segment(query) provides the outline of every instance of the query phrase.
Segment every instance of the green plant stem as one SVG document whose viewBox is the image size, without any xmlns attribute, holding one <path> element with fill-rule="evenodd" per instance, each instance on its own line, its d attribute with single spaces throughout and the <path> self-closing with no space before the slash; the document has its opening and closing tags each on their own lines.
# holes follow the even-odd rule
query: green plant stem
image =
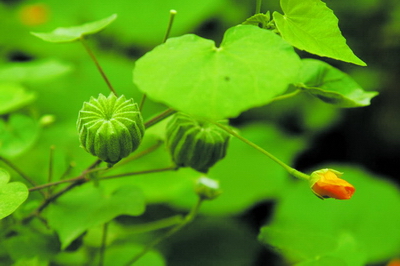
<svg viewBox="0 0 400 266">
<path fill-rule="evenodd" d="M 47 183 L 51 183 L 52 182 L 53 174 L 53 169 L 54 157 L 54 153 L 55 147 L 53 144 L 50 148 L 49 165 L 48 174 L 48 178 Z M 51 187 L 48 187 L 47 193 L 50 194 L 51 192 Z"/>
<path fill-rule="evenodd" d="M 98 178 L 99 181 L 104 180 L 118 178 L 128 176 L 138 175 L 145 174 L 161 172 L 175 170 L 178 168 L 175 166 L 171 166 L 169 167 L 162 168 L 156 169 L 144 170 L 142 171 L 132 172 L 120 174 L 107 176 L 102 177 Z"/>
<path fill-rule="evenodd" d="M 156 239 L 152 242 L 147 245 L 144 249 L 129 261 L 126 265 L 126 266 L 130 266 L 131 265 L 137 261 L 155 246 L 167 238 L 171 236 L 180 230 L 185 226 L 191 222 L 196 216 L 197 215 L 203 201 L 204 200 L 199 197 L 196 204 L 187 215 L 186 215 L 181 223 L 172 228 L 163 235 Z"/>
<path fill-rule="evenodd" d="M 235 137 L 252 147 L 265 155 L 285 169 L 290 175 L 292 175 L 297 178 L 305 180 L 309 180 L 310 176 L 295 169 L 286 164 L 270 153 L 254 143 L 243 137 L 230 128 L 221 124 L 217 123 L 213 123 L 222 129 L 226 131 Z"/>
<path fill-rule="evenodd" d="M 144 150 L 140 152 L 135 153 L 132 155 L 122 160 L 115 165 L 111 168 L 108 170 L 113 170 L 134 160 L 136 160 L 154 151 L 158 148 L 160 147 L 163 142 L 160 140 L 161 141 L 157 141 L 157 143 Z"/>
<path fill-rule="evenodd" d="M 98 159 L 92 164 L 82 172 L 82 174 L 78 177 L 76 179 L 73 183 L 54 194 L 53 194 L 44 200 L 40 206 L 34 211 L 32 213 L 22 220 L 22 223 L 26 223 L 30 221 L 33 217 L 37 217 L 50 203 L 54 201 L 68 191 L 79 185 L 80 185 L 90 180 L 86 178 L 86 174 L 91 170 L 95 168 L 95 167 L 102 162 Z"/>
<path fill-rule="evenodd" d="M 166 118 L 175 113 L 177 112 L 174 109 L 170 108 L 169 108 L 148 121 L 147 120 L 144 124 L 146 129 L 156 124 Z"/>
<path fill-rule="evenodd" d="M 38 190 L 39 190 L 53 186 L 66 183 L 71 183 L 85 179 L 85 175 L 91 173 L 103 170 L 106 170 L 107 168 L 102 167 L 100 168 L 95 168 L 85 171 L 84 174 L 82 174 L 76 177 L 68 179 L 57 181 L 36 186 L 29 189 L 30 193 L 31 192 Z"/>
<path fill-rule="evenodd" d="M 84 37 L 81 37 L 80 40 L 84 47 L 87 52 L 96 66 L 102 77 L 106 83 L 108 87 L 113 94 L 118 97 L 117 93 L 116 92 L 110 82 L 101 66 L 98 61 L 96 57 L 85 41 Z"/>
<path fill-rule="evenodd" d="M 170 13 L 169 20 L 166 32 L 164 37 L 162 43 L 165 43 L 169 37 L 171 31 L 175 16 L 176 16 L 177 12 L 176 10 L 170 10 Z M 139 105 L 139 110 L 142 111 L 144 104 L 147 98 L 147 95 L 145 94 L 143 94 L 142 98 Z"/>
<path fill-rule="evenodd" d="M 36 185 L 34 181 L 28 176 L 22 172 L 19 168 L 12 163 L 12 162 L 5 158 L 0 156 L 0 160 L 2 161 L 17 173 L 24 179 L 33 186 L 35 186 Z"/>
<path fill-rule="evenodd" d="M 262 0 L 256 0 L 256 5 L 255 14 L 257 14 L 261 13 L 261 6 Z"/>
<path fill-rule="evenodd" d="M 109 223 L 108 222 L 103 225 L 102 235 L 100 251 L 99 262 L 98 266 L 102 266 L 104 265 L 104 261 L 106 245 L 107 240 L 108 228 Z"/>
<path fill-rule="evenodd" d="M 170 217 L 151 222 L 144 224 L 142 224 L 131 226 L 129 231 L 135 233 L 135 234 L 140 233 L 144 233 L 158 230 L 170 227 L 179 224 L 183 222 L 184 218 L 182 215 L 176 215 L 171 217 Z"/>
<path fill-rule="evenodd" d="M 28 176 L 24 173 L 16 166 L 10 161 L 9 160 L 5 158 L 0 156 L 0 160 L 2 161 L 8 166 L 21 176 L 24 179 L 33 186 L 36 186 L 36 183 Z M 40 192 L 44 198 L 46 198 L 46 194 L 42 191 L 40 191 Z"/>
<path fill-rule="evenodd" d="M 164 37 L 162 43 L 165 43 L 169 37 L 171 31 L 175 16 L 176 16 L 177 12 L 176 10 L 170 10 L 170 13 L 169 20 L 165 36 Z"/>
</svg>

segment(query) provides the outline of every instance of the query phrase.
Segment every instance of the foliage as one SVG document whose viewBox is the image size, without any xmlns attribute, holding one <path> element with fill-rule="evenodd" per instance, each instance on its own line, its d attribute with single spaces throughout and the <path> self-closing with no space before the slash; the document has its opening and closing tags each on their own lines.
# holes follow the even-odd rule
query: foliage
<svg viewBox="0 0 400 266">
<path fill-rule="evenodd" d="M 354 197 L 345 201 L 331 199 L 321 200 L 310 190 L 310 176 L 290 166 L 315 141 L 314 137 L 340 119 L 343 108 L 368 107 L 378 92 L 363 89 L 360 83 L 344 72 L 345 63 L 351 63 L 354 70 L 366 65 L 347 44 L 332 10 L 321 0 L 279 0 L 282 11 L 260 12 L 261 1 L 257 2 L 256 14 L 249 16 L 250 5 L 228 0 L 191 2 L 180 0 L 123 1 L 118 0 L 90 5 L 76 0 L 65 3 L 53 0 L 47 0 L 40 4 L 25 2 L 0 6 L 0 42 L 4 47 L 0 64 L 0 256 L 2 265 L 256 265 L 258 253 L 275 250 L 283 265 L 362 265 L 387 261 L 399 255 L 400 238 L 398 210 L 400 206 L 399 187 L 380 176 L 354 165 L 337 165 L 333 168 L 344 172 L 342 184 L 356 187 Z M 114 127 L 102 127 L 113 114 L 114 105 L 101 104 L 85 113 L 91 124 L 93 111 L 105 116 L 93 122 L 102 128 L 84 139 L 76 129 L 79 110 L 100 93 L 112 95 L 103 101 L 119 96 L 136 102 L 144 120 L 145 133 L 138 149 L 125 158 L 108 164 L 94 152 L 86 153 L 82 146 L 89 144 L 107 154 L 126 144 L 118 137 L 130 135 L 125 126 L 123 133 L 114 131 L 132 110 L 123 109 Z M 218 161 L 196 170 L 175 162 L 166 145 L 166 126 L 176 111 L 184 112 L 196 126 L 183 123 L 173 138 L 184 136 L 198 146 L 191 147 L 191 162 L 201 166 L 205 154 L 220 141 Z M 269 221 L 259 221 L 256 229 L 239 217 L 266 202 L 273 204 Z M 307 132 L 295 135 L 284 131 L 279 119 L 289 113 L 301 117 Z M 199 25 L 216 17 L 220 20 L 225 32 L 221 28 L 208 36 Z M 204 134 L 197 134 L 194 143 L 190 133 L 195 127 L 217 132 L 212 138 L 200 139 Z M 174 148 L 183 160 L 188 151 L 183 141 L 176 141 Z M 273 119 L 257 121 L 251 114 L 260 110 Z M 229 133 L 232 137 L 228 145 L 217 137 Z M 102 145 L 101 139 L 112 140 L 110 145 Z M 230 119 L 230 124 L 220 123 L 220 119 Z M 167 26 L 164 41 L 160 44 Z"/>
</svg>

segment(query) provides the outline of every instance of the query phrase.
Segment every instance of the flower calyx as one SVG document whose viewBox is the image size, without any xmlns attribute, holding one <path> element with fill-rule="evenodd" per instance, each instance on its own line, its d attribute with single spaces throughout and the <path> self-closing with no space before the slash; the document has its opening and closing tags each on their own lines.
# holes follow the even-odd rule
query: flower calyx
<svg viewBox="0 0 400 266">
<path fill-rule="evenodd" d="M 354 186 L 345 180 L 340 178 L 344 174 L 332 169 L 322 169 L 313 172 L 310 176 L 310 187 L 314 194 L 320 198 L 323 199 L 329 198 L 333 198 L 337 199 L 344 200 L 350 199 L 353 195 L 355 191 Z"/>
</svg>

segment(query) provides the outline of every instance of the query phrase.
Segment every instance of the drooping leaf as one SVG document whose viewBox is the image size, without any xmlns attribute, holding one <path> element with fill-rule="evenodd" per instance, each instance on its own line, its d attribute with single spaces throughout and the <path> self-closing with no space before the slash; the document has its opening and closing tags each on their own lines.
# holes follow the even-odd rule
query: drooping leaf
<svg viewBox="0 0 400 266">
<path fill-rule="evenodd" d="M 345 265 L 360 266 L 384 260 L 393 257 L 397 254 L 400 243 L 400 213 L 396 210 L 400 209 L 400 195 L 399 190 L 394 184 L 361 170 L 352 167 L 336 166 L 332 168 L 345 172 L 343 176 L 356 187 L 356 191 L 352 199 L 347 201 L 331 200 L 320 200 L 311 193 L 308 184 L 303 182 L 297 182 L 283 194 L 277 206 L 275 214 L 271 222 L 262 228 L 259 237 L 260 241 L 278 248 L 289 261 L 303 262 L 312 261 L 318 258 L 334 257 L 346 261 Z M 320 265 L 315 263 L 303 265 Z"/>
<path fill-rule="evenodd" d="M 14 83 L 2 83 L 0 86 L 0 116 L 17 110 L 33 102 L 36 98 L 35 92 L 29 92 L 24 89 L 21 85 Z"/>
<path fill-rule="evenodd" d="M 134 69 L 134 83 L 153 100 L 164 103 L 176 109 L 190 114 L 213 119 L 218 119 L 237 116 L 243 111 L 253 107 L 264 105 L 275 96 L 285 91 L 288 85 L 295 80 L 300 65 L 300 61 L 293 48 L 278 36 L 272 32 L 248 25 L 239 25 L 227 30 L 220 47 L 216 47 L 213 41 L 202 38 L 192 34 L 170 39 L 164 44 L 159 46 L 138 60 Z"/>
<path fill-rule="evenodd" d="M 300 87 L 313 96 L 325 102 L 342 108 L 359 107 L 370 105 L 370 100 L 378 94 L 378 92 L 365 92 L 350 76 L 322 61 L 313 59 L 303 59 L 303 66 L 300 75 Z"/>
<path fill-rule="evenodd" d="M 7 157 L 14 157 L 26 151 L 33 145 L 37 138 L 40 130 L 39 126 L 37 121 L 30 117 L 19 113 L 15 113 L 10 115 L 7 121 L 0 119 L 0 155 Z"/>
<path fill-rule="evenodd" d="M 29 193 L 26 185 L 20 182 L 9 182 L 10 178 L 9 173 L 3 169 L 0 168 L 0 220 L 7 216 L 13 213 L 27 198 Z"/>
<path fill-rule="evenodd" d="M 117 17 L 116 13 L 112 15 L 103 19 L 78 26 L 68 27 L 61 27 L 57 28 L 51 32 L 46 33 L 34 32 L 30 32 L 35 36 L 45 41 L 57 43 L 63 43 L 76 41 L 84 36 L 96 33 L 102 30 L 115 20 Z"/>
<path fill-rule="evenodd" d="M 367 65 L 363 61 L 356 56 L 346 43 L 346 39 L 342 35 L 338 25 L 338 20 L 331 9 L 328 8 L 325 3 L 319 0 L 281 0 L 280 2 L 284 15 L 277 12 L 272 13 L 276 25 L 282 37 L 288 42 L 297 48 L 319 56 L 328 57 L 363 66 Z"/>
<path fill-rule="evenodd" d="M 48 215 L 49 225 L 58 233 L 63 248 L 67 247 L 70 243 L 89 228 L 95 226 L 102 224 L 120 215 L 132 215 L 137 216 L 144 212 L 145 206 L 143 193 L 136 187 L 130 186 L 126 186 L 116 189 L 110 193 L 102 193 L 101 187 L 94 187 L 91 183 L 78 188 L 62 196 L 53 204 L 48 208 Z"/>
</svg>

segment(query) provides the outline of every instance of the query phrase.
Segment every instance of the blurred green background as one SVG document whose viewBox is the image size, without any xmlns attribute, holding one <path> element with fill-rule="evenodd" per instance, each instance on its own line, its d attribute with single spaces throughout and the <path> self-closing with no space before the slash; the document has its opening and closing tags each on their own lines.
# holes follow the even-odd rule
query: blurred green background
<svg viewBox="0 0 400 266">
<path fill-rule="evenodd" d="M 0 5 L 0 100 L 3 106 L 2 121 L 12 127 L 13 133 L 2 135 L 1 155 L 10 159 L 39 183 L 46 182 L 49 146 L 56 145 L 54 176 L 61 176 L 72 160 L 75 166 L 70 175 L 77 174 L 94 160 L 79 147 L 75 125 L 77 114 L 83 102 L 100 93 L 108 94 L 108 89 L 80 43 L 62 44 L 46 43 L 29 34 L 30 31 L 50 31 L 59 26 L 72 26 L 118 14 L 118 19 L 102 32 L 89 37 L 88 41 L 116 90 L 139 101 L 142 95 L 132 82 L 132 70 L 135 60 L 162 42 L 166 30 L 170 8 L 178 11 L 170 37 L 191 33 L 220 42 L 226 29 L 242 22 L 254 13 L 255 0 L 206 0 L 193 2 L 184 0 L 112 1 L 68 1 L 46 0 L 41 1 L 1 0 Z M 384 265 L 391 257 L 400 256 L 399 217 L 399 196 L 395 186 L 399 186 L 398 164 L 400 157 L 400 89 L 400 2 L 396 0 L 325 0 L 326 4 L 334 11 L 339 20 L 339 25 L 351 48 L 369 67 L 361 67 L 327 59 L 327 62 L 351 75 L 366 90 L 375 90 L 380 92 L 369 107 L 350 109 L 337 109 L 304 95 L 289 100 L 250 110 L 231 121 L 244 135 L 300 170 L 307 172 L 336 164 L 338 170 L 348 169 L 345 176 L 372 194 L 362 194 L 351 206 L 354 215 L 345 222 L 356 223 L 347 227 L 353 234 L 340 233 L 340 244 L 337 253 L 349 258 L 347 265 L 360 265 L 366 260 L 372 265 Z M 154 265 L 163 265 L 165 259 L 171 265 L 284 265 L 285 243 L 279 230 L 288 230 L 293 222 L 325 204 L 325 201 L 299 207 L 300 215 L 291 209 L 298 200 L 285 195 L 296 195 L 299 184 L 288 178 L 280 168 L 248 149 L 237 141 L 233 141 L 229 156 L 210 172 L 210 176 L 221 180 L 221 186 L 227 191 L 219 199 L 204 206 L 203 215 L 192 225 L 158 247 L 165 258 L 154 252 Z M 118 217 L 112 232 L 119 237 L 124 226 L 163 218 L 188 209 L 193 202 L 194 196 L 191 190 L 191 178 L 198 174 L 184 169 L 177 174 L 164 174 L 165 183 L 158 183 L 158 176 L 127 181 L 110 181 L 109 189 L 122 185 L 141 185 L 149 204 L 145 214 L 135 220 L 126 216 Z M 51 253 L 56 265 L 73 265 L 79 261 L 86 263 L 89 249 L 97 246 L 91 237 L 99 234 L 99 228 L 92 228 L 83 241 L 88 248 L 83 252 L 79 241 L 73 243 L 68 252 L 36 251 L 23 244 L 21 254 L 11 251 L 13 258 L 30 258 L 26 253 L 41 254 L 39 261 Z M 147 160 L 139 161 L 135 169 L 165 165 L 168 160 L 164 150 Z M 15 115 L 4 107 L 11 97 L 6 95 L 11 90 L 21 92 L 15 100 L 21 108 Z M 135 250 L 136 246 L 123 245 L 125 240 L 110 246 L 110 254 L 116 258 L 126 250 Z M 145 120 L 166 107 L 148 100 L 143 113 Z M 28 232 L 29 238 L 43 238 L 42 243 L 36 243 L 39 249 L 58 241 L 51 237 Z M 262 12 L 280 10 L 278 0 L 263 1 Z M 263 230 L 260 238 L 278 248 L 265 247 L 257 241 L 259 228 L 269 221 L 272 226 Z M 389 189 L 375 195 L 372 185 L 377 179 L 388 185 Z M 364 237 L 371 231 L 378 233 L 391 235 L 391 239 Z M 151 145 L 160 133 L 154 128 L 145 143 Z M 9 251 L 21 242 L 8 240 L 1 244 Z M 152 236 L 136 236 L 139 243 L 146 243 Z M 43 120 L 43 115 L 49 115 L 56 120 L 47 125 Z M 358 250 L 357 241 L 363 241 L 361 251 L 345 255 L 353 249 Z M 332 213 L 350 212 L 333 206 Z M 357 221 L 368 221 L 362 229 L 357 228 Z M 370 242 L 382 248 L 373 252 Z M 25 205 L 22 214 L 34 208 Z M 316 57 L 300 51 L 302 57 Z M 371 201 L 362 201 L 362 197 L 376 199 Z M 280 223 L 281 216 L 286 218 L 287 223 Z M 303 251 L 312 257 L 319 254 Z M 341 219 L 333 228 L 344 223 Z M 322 231 L 329 236 L 336 233 Z M 120 172 L 132 170 L 123 167 Z M 331 265 L 310 263 L 305 265 Z M 328 206 L 339 203 L 333 200 Z M 307 194 L 306 199 L 315 200 Z M 298 246 L 305 244 L 300 240 Z M 34 194 L 30 199 L 35 202 Z"/>
</svg>

